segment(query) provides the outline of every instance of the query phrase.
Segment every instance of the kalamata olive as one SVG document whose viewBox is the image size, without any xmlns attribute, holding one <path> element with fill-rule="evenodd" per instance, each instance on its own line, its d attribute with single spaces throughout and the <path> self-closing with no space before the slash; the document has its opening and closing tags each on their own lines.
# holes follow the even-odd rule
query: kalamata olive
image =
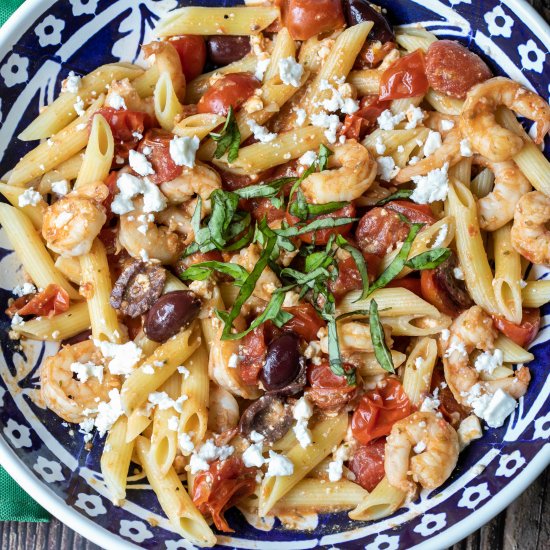
<svg viewBox="0 0 550 550">
<path fill-rule="evenodd" d="M 241 59 L 250 52 L 250 38 L 247 36 L 237 36 L 221 35 L 219 36 L 210 36 L 207 41 L 207 49 L 209 58 L 214 65 L 219 66 L 224 66 Z"/>
<path fill-rule="evenodd" d="M 298 338 L 294 334 L 286 333 L 281 336 L 272 342 L 268 349 L 264 366 L 260 375 L 260 379 L 264 387 L 268 391 L 275 391 L 283 389 L 294 381 L 300 374 L 304 360 L 300 354 Z"/>
<path fill-rule="evenodd" d="M 164 342 L 174 335 L 178 333 L 181 328 L 191 323 L 197 316 L 200 310 L 201 302 L 197 296 L 191 291 L 175 291 L 163 295 L 159 299 L 150 309 L 145 320 L 144 329 L 148 338 L 157 342 Z"/>
<path fill-rule="evenodd" d="M 383 43 L 395 41 L 395 35 L 392 27 L 381 13 L 374 8 L 365 0 L 344 0 L 343 5 L 346 21 L 349 26 L 355 25 L 367 21 L 373 21 L 373 27 L 368 36 L 368 40 L 377 41 Z"/>
<path fill-rule="evenodd" d="M 282 438 L 290 428 L 293 422 L 292 412 L 291 407 L 285 404 L 283 400 L 273 395 L 267 394 L 254 401 L 242 414 L 239 424 L 239 429 L 241 434 L 246 437 L 253 431 L 260 433 L 265 437 L 266 442 L 273 442 Z"/>
<path fill-rule="evenodd" d="M 73 345 L 84 341 L 89 339 L 91 337 L 92 333 L 91 329 L 88 329 L 73 336 L 65 339 L 61 341 L 61 345 Z"/>
</svg>

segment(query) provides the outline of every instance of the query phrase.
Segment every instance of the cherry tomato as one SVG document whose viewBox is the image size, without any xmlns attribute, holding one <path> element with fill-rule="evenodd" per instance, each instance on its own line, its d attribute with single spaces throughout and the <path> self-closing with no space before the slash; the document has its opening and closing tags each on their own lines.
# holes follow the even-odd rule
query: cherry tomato
<svg viewBox="0 0 550 550">
<path fill-rule="evenodd" d="M 262 84 L 252 74 L 243 72 L 227 74 L 215 82 L 200 99 L 197 105 L 197 109 L 198 113 L 211 113 L 226 116 L 231 106 L 235 111 L 249 98 L 254 94 L 254 91 Z"/>
<path fill-rule="evenodd" d="M 390 107 L 391 102 L 387 101 L 380 101 L 378 96 L 366 96 L 361 99 L 359 110 L 350 115 L 346 115 L 343 127 L 340 132 L 340 135 L 344 135 L 349 139 L 354 139 L 359 140 L 365 136 L 369 128 L 374 126 L 378 118 L 382 112 Z"/>
<path fill-rule="evenodd" d="M 331 235 L 336 234 L 346 235 L 351 231 L 353 223 L 348 224 L 332 228 L 321 229 L 314 232 L 310 232 L 300 235 L 299 237 L 301 241 L 309 244 L 324 245 L 329 241 Z M 355 216 L 356 210 L 354 203 L 350 203 L 342 208 L 329 214 L 324 214 L 316 217 L 315 219 L 338 218 L 351 218 Z M 292 215 L 287 211 L 285 216 L 287 221 L 290 225 L 294 225 L 300 221 L 299 218 Z"/>
<path fill-rule="evenodd" d="M 262 198 L 258 199 L 252 199 L 249 203 L 251 213 L 255 220 L 260 221 L 265 217 L 268 223 L 284 219 L 285 217 L 285 210 L 274 206 L 270 199 L 266 198 Z"/>
<path fill-rule="evenodd" d="M 385 475 L 384 464 L 386 438 L 380 438 L 365 445 L 359 445 L 348 463 L 348 467 L 355 476 L 355 482 L 370 492 L 375 488 Z"/>
<path fill-rule="evenodd" d="M 422 223 L 431 225 L 437 221 L 433 214 L 429 205 L 417 204 L 409 201 L 395 200 L 386 204 L 385 207 L 403 215 L 413 223 Z"/>
<path fill-rule="evenodd" d="M 143 139 L 138 146 L 138 151 L 145 154 L 151 164 L 155 174 L 148 176 L 153 183 L 160 184 L 167 181 L 170 181 L 182 174 L 183 167 L 176 165 L 171 156 L 169 150 L 169 143 L 174 137 L 171 133 L 161 129 L 156 128 L 147 131 Z"/>
<path fill-rule="evenodd" d="M 282 327 L 283 330 L 287 330 L 293 332 L 304 339 L 309 342 L 317 339 L 317 334 L 320 328 L 326 326 L 326 322 L 320 317 L 314 307 L 309 303 L 300 303 L 298 306 L 284 307 L 283 310 L 293 315 L 293 318 Z"/>
<path fill-rule="evenodd" d="M 69 296 L 66 290 L 55 284 L 49 284 L 43 291 L 30 295 L 23 296 L 15 300 L 7 311 L 11 315 L 16 313 L 21 316 L 33 315 L 38 316 L 46 316 L 50 318 L 66 311 L 69 309 L 70 301 Z"/>
<path fill-rule="evenodd" d="M 510 322 L 504 318 L 499 316 L 493 316 L 494 323 L 497 329 L 521 347 L 525 347 L 534 340 L 539 330 L 541 321 L 540 316 L 540 310 L 537 308 L 524 308 L 521 323 L 517 325 Z"/>
<path fill-rule="evenodd" d="M 330 32 L 345 25 L 345 21 L 342 9 L 341 0 L 285 0 L 282 9 L 284 26 L 287 27 L 291 35 L 294 40 L 306 40 L 321 33 Z"/>
<path fill-rule="evenodd" d="M 399 59 L 386 69 L 382 75 L 380 85 L 380 100 L 390 100 L 414 97 L 423 95 L 428 91 L 429 85 L 426 73 L 424 54 L 420 49 Z"/>
<path fill-rule="evenodd" d="M 203 73 L 206 57 L 206 45 L 202 36 L 192 35 L 182 35 L 184 36 L 170 38 L 169 42 L 176 50 L 180 58 L 182 69 L 187 82 L 191 81 Z"/>
<path fill-rule="evenodd" d="M 362 398 L 352 417 L 351 427 L 353 436 L 361 443 L 366 444 L 375 439 L 389 434 L 393 425 L 397 421 L 410 415 L 413 409 L 400 381 L 394 378 L 387 378 L 385 386 L 367 392 Z"/>
<path fill-rule="evenodd" d="M 331 291 L 337 299 L 343 296 L 353 290 L 359 290 L 363 288 L 362 280 L 354 260 L 351 256 L 343 260 L 338 261 L 338 277 L 333 281 L 329 281 L 328 286 Z M 376 255 L 367 253 L 363 253 L 370 282 L 374 281 L 377 278 L 382 258 Z"/>
<path fill-rule="evenodd" d="M 450 389 L 446 384 L 442 384 L 445 382 L 444 372 L 442 368 L 437 368 L 433 371 L 430 388 L 432 393 L 434 392 L 435 388 L 438 388 L 438 398 L 440 402 L 438 410 L 444 417 L 446 421 L 452 425 L 455 429 L 459 426 L 461 421 L 468 416 L 469 411 L 463 407 L 457 402 Z"/>
<path fill-rule="evenodd" d="M 421 292 L 423 299 L 433 305 L 442 313 L 455 317 L 459 314 L 459 311 L 454 303 L 450 299 L 449 295 L 440 288 L 435 277 L 435 270 L 423 270 L 421 273 Z"/>
<path fill-rule="evenodd" d="M 193 502 L 202 514 L 209 514 L 212 518 L 217 529 L 224 532 L 234 532 L 227 523 L 223 513 L 237 501 L 253 493 L 256 485 L 255 479 L 256 469 L 244 467 L 242 461 L 235 457 L 231 457 L 226 460 L 213 462 L 208 471 L 199 473 L 195 478 L 193 485 L 192 498 Z"/>
<path fill-rule="evenodd" d="M 400 279 L 395 279 L 389 282 L 386 287 L 400 288 L 404 288 L 412 292 L 418 296 L 422 297 L 421 287 L 421 283 L 420 279 L 412 277 L 405 277 Z"/>
<path fill-rule="evenodd" d="M 372 69 L 378 67 L 389 53 L 396 48 L 396 43 L 392 41 L 383 43 L 378 40 L 372 40 L 368 39 L 356 58 L 354 69 L 364 70 L 365 69 Z"/>
<path fill-rule="evenodd" d="M 335 410 L 345 405 L 357 395 L 357 389 L 356 385 L 348 385 L 347 381 L 345 376 L 339 376 L 333 373 L 327 360 L 322 362 L 317 365 L 309 365 L 307 375 L 308 383 L 310 387 L 306 392 L 309 399 L 314 402 L 317 407 L 326 410 Z M 344 369 L 354 368 L 350 365 L 344 364 Z"/>
</svg>

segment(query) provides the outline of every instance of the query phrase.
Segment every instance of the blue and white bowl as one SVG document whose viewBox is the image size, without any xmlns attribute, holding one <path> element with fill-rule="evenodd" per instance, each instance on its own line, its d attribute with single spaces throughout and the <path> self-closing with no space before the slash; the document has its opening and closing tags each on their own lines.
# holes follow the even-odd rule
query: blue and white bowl
<svg viewBox="0 0 550 550">
<path fill-rule="evenodd" d="M 345 513 L 320 516 L 314 530 L 297 532 L 283 529 L 278 522 L 256 530 L 237 510 L 228 514 L 235 536 L 219 536 L 219 547 L 292 549 L 322 547 L 354 549 L 446 548 L 487 522 L 527 488 L 550 461 L 550 379 L 547 372 L 550 361 L 549 305 L 544 307 L 541 334 L 531 346 L 536 360 L 530 365 L 532 380 L 529 390 L 503 428 L 487 430 L 483 438 L 471 444 L 461 456 L 456 471 L 445 485 L 434 491 L 424 491 L 415 503 L 378 522 L 351 522 Z M 0 462 L 26 490 L 55 516 L 94 542 L 108 549 L 147 548 L 164 549 L 193 548 L 171 531 L 155 497 L 143 480 L 129 484 L 128 499 L 121 508 L 111 505 L 98 465 L 102 444 L 96 437 L 91 453 L 84 448 L 83 435 L 38 405 L 38 368 L 45 356 L 55 352 L 53 344 L 25 343 L 22 349 L 8 338 L 9 322 L 3 312 L 0 317 Z M 170 10 L 185 4 L 233 5 L 238 2 L 209 0 L 184 2 L 173 0 L 28 0 L 0 31 L 0 174 L 5 174 L 34 143 L 21 143 L 15 137 L 36 115 L 41 106 L 52 101 L 59 94 L 60 84 L 70 70 L 83 74 L 106 62 L 137 60 L 140 46 L 147 41 L 157 20 Z M 394 24 L 421 24 L 439 36 L 457 39 L 484 56 L 496 73 L 509 76 L 548 98 L 549 88 L 547 57 L 550 44 L 550 29 L 525 2 L 518 0 L 379 0 Z M 0 311 L 5 309 L 11 288 L 22 282 L 21 267 L 3 232 L 0 232 Z M 548 278 L 549 270 L 537 269 L 535 277 Z"/>
</svg>

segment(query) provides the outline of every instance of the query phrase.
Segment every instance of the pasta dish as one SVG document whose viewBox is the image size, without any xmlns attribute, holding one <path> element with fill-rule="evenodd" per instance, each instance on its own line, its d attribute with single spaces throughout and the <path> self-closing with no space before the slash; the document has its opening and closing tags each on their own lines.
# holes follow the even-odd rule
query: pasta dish
<svg viewBox="0 0 550 550">
<path fill-rule="evenodd" d="M 348 510 L 351 520 L 379 520 L 416 499 L 422 489 L 436 490 L 450 478 L 461 452 L 487 428 L 501 428 L 529 387 L 531 354 L 527 349 L 540 328 L 540 308 L 550 296 L 550 281 L 533 280 L 532 264 L 550 266 L 550 167 L 541 149 L 550 126 L 550 107 L 543 98 L 515 81 L 495 75 L 478 55 L 456 41 L 442 40 L 419 26 L 392 27 L 384 11 L 364 0 L 287 0 L 227 8 L 187 7 L 175 10 L 157 24 L 155 40 L 142 46 L 143 66 L 124 62 L 102 65 L 85 76 L 67 72 L 58 95 L 19 136 L 20 141 L 41 141 L 15 164 L 1 184 L 0 222 L 23 267 L 26 281 L 14 288 L 8 309 L 12 338 L 59 342 L 59 349 L 40 365 L 41 400 L 49 410 L 81 433 L 87 446 L 102 446 L 101 475 L 115 505 L 124 502 L 129 475 L 141 477 L 151 486 L 174 531 L 197 546 L 215 546 L 217 532 L 234 532 L 224 513 L 233 506 L 257 520 Z"/>
</svg>

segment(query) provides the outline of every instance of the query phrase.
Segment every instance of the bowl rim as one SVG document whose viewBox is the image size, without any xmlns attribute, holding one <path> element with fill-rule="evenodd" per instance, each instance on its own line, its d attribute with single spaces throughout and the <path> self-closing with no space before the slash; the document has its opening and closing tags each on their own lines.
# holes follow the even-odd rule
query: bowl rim
<svg viewBox="0 0 550 550">
<path fill-rule="evenodd" d="M 138 550 L 142 548 L 100 526 L 90 518 L 70 506 L 50 489 L 46 482 L 40 480 L 19 458 L 15 452 L 0 434 L 0 448 L 1 464 L 7 472 L 25 491 L 54 517 L 93 543 L 106 549 L 121 550 L 133 549 Z M 449 547 L 465 538 L 486 524 L 519 497 L 535 480 L 550 463 L 550 443 L 546 443 L 519 475 L 514 478 L 514 483 L 509 483 L 486 503 L 459 522 L 415 546 L 410 550 Z M 28 21 L 34 21 L 59 0 L 26 0 L 10 17 L 0 29 L 0 51 L 8 51 L 11 47 L 29 27 Z M 550 49 L 550 26 L 534 8 L 524 0 L 500 0 L 525 22 L 529 24 L 535 35 Z"/>
</svg>

